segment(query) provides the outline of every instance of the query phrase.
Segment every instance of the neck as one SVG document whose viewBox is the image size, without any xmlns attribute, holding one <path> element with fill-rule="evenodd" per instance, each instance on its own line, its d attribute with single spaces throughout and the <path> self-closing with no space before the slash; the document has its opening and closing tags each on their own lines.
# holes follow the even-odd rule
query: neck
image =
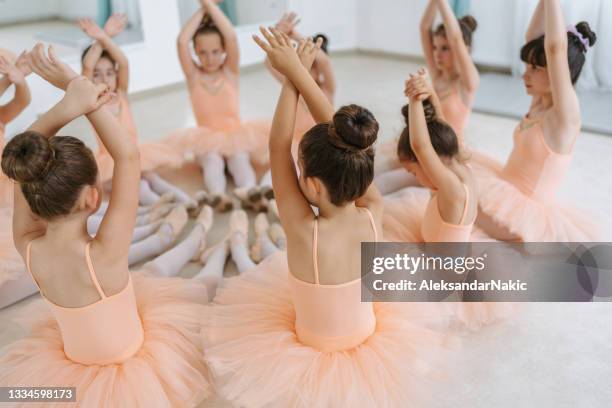
<svg viewBox="0 0 612 408">
<path fill-rule="evenodd" d="M 91 238 L 88 233 L 87 228 L 87 218 L 84 218 L 82 213 L 66 216 L 60 221 L 48 222 L 45 236 L 55 242 L 72 242 L 75 240 L 84 240 L 89 241 Z"/>
<path fill-rule="evenodd" d="M 458 76 L 456 70 L 452 69 L 450 70 L 446 70 L 442 71 L 442 77 L 443 77 L 445 81 L 450 82 L 454 81 Z"/>
<path fill-rule="evenodd" d="M 319 207 L 319 216 L 323 218 L 332 218 L 344 215 L 349 213 L 353 211 L 356 207 L 355 202 L 352 202 L 343 206 L 338 206 L 334 205 L 330 202 L 327 201 L 320 206 Z"/>
</svg>

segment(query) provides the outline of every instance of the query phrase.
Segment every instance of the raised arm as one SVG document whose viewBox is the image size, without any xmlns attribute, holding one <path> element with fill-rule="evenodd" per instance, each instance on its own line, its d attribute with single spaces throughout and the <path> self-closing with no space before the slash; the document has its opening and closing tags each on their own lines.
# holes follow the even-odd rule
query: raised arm
<svg viewBox="0 0 612 408">
<path fill-rule="evenodd" d="M 0 95 L 6 90 L 11 83 L 15 85 L 15 91 L 13 99 L 0 107 L 0 122 L 4 124 L 8 123 L 16 117 L 28 106 L 31 101 L 31 96 L 29 88 L 23 72 L 19 69 L 17 65 L 12 64 L 6 57 L 0 56 L 0 74 L 4 75 L 0 84 Z M 18 58 L 23 58 L 23 55 Z"/>
<path fill-rule="evenodd" d="M 93 80 L 93 74 L 94 68 L 102 53 L 103 48 L 99 41 L 97 41 L 92 44 L 83 60 L 82 67 L 82 74 L 91 80 Z M 124 30 L 127 23 L 127 18 L 125 14 L 115 13 L 107 20 L 103 30 L 112 38 L 113 38 Z M 81 19 L 78 23 L 81 29 Z"/>
<path fill-rule="evenodd" d="M 436 0 L 443 19 L 446 35 L 451 51 L 459 69 L 459 77 L 465 101 L 470 106 L 479 85 L 479 73 L 471 57 L 468 47 L 464 41 L 460 25 L 449 5 L 447 0 Z"/>
<path fill-rule="evenodd" d="M 336 91 L 336 80 L 331 60 L 328 55 L 324 52 L 318 52 L 315 60 L 319 71 L 323 77 L 323 82 L 321 86 L 322 91 L 324 92 L 331 104 L 333 105 Z"/>
<path fill-rule="evenodd" d="M 286 231 L 290 233 L 305 225 L 299 221 L 309 222 L 313 215 L 311 207 L 300 189 L 297 173 L 291 151 L 298 98 L 297 90 L 287 77 L 286 78 L 277 105 L 272 126 L 269 144 L 272 180 L 277 200 L 281 222 Z M 285 75 L 290 70 L 305 69 L 311 67 L 318 48 L 310 41 L 301 41 L 297 53 L 291 45 L 288 36 L 282 35 L 277 31 L 277 35 L 273 36 L 266 32 L 264 34 L 268 42 L 267 43 L 254 35 L 254 39 L 257 43 L 268 55 L 273 64 Z"/>
<path fill-rule="evenodd" d="M 182 28 L 177 39 L 177 47 L 180 64 L 186 78 L 189 82 L 197 74 L 198 68 L 191 55 L 190 44 L 204 16 L 204 9 L 200 7 L 185 24 Z"/>
<path fill-rule="evenodd" d="M 103 249 L 103 253 L 113 254 L 113 258 L 122 263 L 127 261 L 131 240 L 131 232 L 135 225 L 139 198 L 138 193 L 138 186 L 141 174 L 140 167 L 139 151 L 137 147 L 132 141 L 127 131 L 107 109 L 103 107 L 88 114 L 87 117 L 114 161 L 114 168 L 111 193 L 108 207 L 94 241 L 96 245 L 100 245 Z"/>
<path fill-rule="evenodd" d="M 437 69 L 434 59 L 433 50 L 433 33 L 432 28 L 437 12 L 436 0 L 428 0 L 428 3 L 420 22 L 420 37 L 426 63 L 428 69 L 434 77 L 437 77 L 440 73 Z"/>
<path fill-rule="evenodd" d="M 126 56 L 121 49 L 105 31 L 101 28 L 91 19 L 81 19 L 78 24 L 86 34 L 96 41 L 88 53 L 84 62 L 84 72 L 86 67 L 91 76 L 85 75 L 89 78 L 93 78 L 93 69 L 96 63 L 99 59 L 103 49 L 106 50 L 117 64 L 118 66 L 117 91 L 127 93 L 129 84 L 129 62 Z"/>
<path fill-rule="evenodd" d="M 428 96 L 414 92 L 407 92 L 410 99 L 409 106 L 409 124 L 410 144 L 421 167 L 430 180 L 437 189 L 447 191 L 455 185 L 457 180 L 453 173 L 444 164 L 436 152 L 432 144 L 424 111 L 423 102 Z"/>
<path fill-rule="evenodd" d="M 544 34 L 544 4 L 542 0 L 539 0 L 538 4 L 530 21 L 530 23 L 526 33 L 526 41 L 528 42 L 540 37 Z"/>
<path fill-rule="evenodd" d="M 429 72 L 422 68 L 418 72 L 419 75 L 411 77 L 410 79 L 405 82 L 405 94 L 407 95 L 413 93 L 413 92 L 418 95 L 425 95 L 426 99 L 432 104 L 436 113 L 436 117 L 440 119 L 445 120 L 444 112 L 443 112 L 439 98 L 431 82 L 428 78 L 428 73 Z"/>
<path fill-rule="evenodd" d="M 567 56 L 568 52 L 568 38 L 562 10 L 558 0 L 545 0 L 545 48 L 548 72 L 553 102 L 552 114 L 548 122 L 563 138 L 564 130 L 580 128 L 581 123 L 579 102 L 572 83 Z M 575 132 L 568 132 L 573 137 Z"/>
<path fill-rule="evenodd" d="M 225 46 L 225 50 L 227 55 L 224 66 L 231 70 L 233 73 L 238 74 L 240 65 L 240 55 L 237 35 L 233 25 L 231 22 L 218 6 L 216 2 L 212 0 L 201 0 L 202 7 L 204 8 L 205 13 L 208 13 L 220 32 L 223 38 Z"/>
</svg>

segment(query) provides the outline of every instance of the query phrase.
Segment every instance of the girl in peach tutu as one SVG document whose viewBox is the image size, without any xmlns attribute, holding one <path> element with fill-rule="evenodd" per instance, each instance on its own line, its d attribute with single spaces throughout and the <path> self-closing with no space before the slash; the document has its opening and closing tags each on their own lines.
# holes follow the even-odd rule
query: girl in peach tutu
<svg viewBox="0 0 612 408">
<path fill-rule="evenodd" d="M 399 304 L 374 304 L 361 301 L 360 246 L 363 241 L 381 240 L 382 198 L 372 183 L 374 160 L 373 144 L 377 139 L 378 125 L 370 111 L 356 105 L 345 106 L 336 112 L 308 72 L 319 48 L 310 41 L 300 43 L 298 52 L 291 46 L 289 37 L 273 28 L 262 30 L 266 42 L 255 36 L 256 42 L 266 51 L 273 67 L 286 77 L 279 99 L 270 137 L 270 151 L 274 188 L 277 198 L 282 224 L 287 234 L 287 252 L 279 252 L 241 276 L 226 280 L 205 315 L 203 333 L 207 361 L 221 395 L 240 406 L 251 407 L 275 406 L 282 407 L 374 406 L 391 407 L 418 405 L 416 394 L 425 390 L 421 381 L 427 377 L 419 370 L 430 362 L 427 350 L 433 350 L 440 339 L 436 333 L 411 323 L 408 315 L 416 309 Z M 298 100 L 301 93 L 313 116 L 319 123 L 305 134 L 300 144 L 298 165 L 301 171 L 298 177 L 291 151 Z M 311 205 L 318 207 L 318 216 L 313 211 Z"/>
<path fill-rule="evenodd" d="M 477 23 L 473 16 L 466 16 L 457 20 L 447 0 L 429 0 L 421 21 L 420 29 L 421 33 L 421 42 L 427 66 L 430 73 L 435 91 L 440 101 L 441 110 L 446 121 L 455 131 L 460 146 L 464 147 L 464 133 L 468 123 L 472 106 L 479 84 L 479 74 L 470 54 L 473 34 L 477 27 Z M 404 187 L 416 184 L 416 180 L 401 169 L 395 155 L 395 143 L 390 142 L 381 147 L 380 155 L 382 159 L 377 167 L 376 184 L 385 195 Z M 432 26 L 439 10 L 443 22 L 433 31 Z"/>
<path fill-rule="evenodd" d="M 317 55 L 310 71 L 312 77 L 327 97 L 333 106 L 336 89 L 336 80 L 331 60 L 328 55 L 328 38 L 323 34 L 317 34 L 312 38 L 315 43 L 321 37 L 321 51 Z M 275 202 L 269 203 L 273 198 L 271 172 L 267 171 L 264 175 L 257 186 L 248 190 L 238 189 L 234 192 L 248 207 L 252 207 L 257 210 L 261 208 L 267 208 L 271 205 L 273 210 L 277 207 Z M 294 158 L 297 158 L 297 150 L 302 136 L 316 124 L 303 98 L 300 96 L 297 111 L 293 147 L 292 151 Z M 300 20 L 294 12 L 284 14 L 274 27 L 289 36 L 293 41 L 298 42 L 305 38 L 295 29 Z M 284 80 L 284 76 L 274 69 L 266 57 L 265 64 L 273 76 L 282 84 Z"/>
<path fill-rule="evenodd" d="M 153 278 L 143 274 L 130 274 L 128 270 L 128 253 L 131 236 L 125 233 L 134 227 L 136 216 L 140 175 L 139 151 L 124 128 L 104 105 L 112 98 L 104 84 L 95 85 L 86 78 L 77 76 L 68 66 L 54 58 L 48 59 L 41 46 L 37 46 L 30 57 L 33 70 L 49 82 L 66 91 L 64 98 L 25 132 L 18 135 L 6 145 L 2 159 L 2 170 L 15 182 L 14 223 L 15 245 L 44 298 L 27 313 L 31 318 L 29 335 L 7 347 L 0 359 L 0 386 L 76 386 L 77 405 L 90 407 L 142 406 L 147 407 L 194 406 L 207 395 L 209 388 L 198 334 L 205 288 L 196 282 L 167 278 Z M 98 171 L 94 156 L 81 140 L 68 136 L 54 136 L 58 130 L 80 115 L 86 115 L 115 162 L 110 204 L 95 239 L 87 234 L 86 220 L 99 206 L 101 192 Z M 144 272 L 159 273 L 158 262 Z"/>
<path fill-rule="evenodd" d="M 486 238 L 475 234 L 474 224 L 478 211 L 478 199 L 479 193 L 476 178 L 467 162 L 469 156 L 465 154 L 452 127 L 437 116 L 441 109 L 436 109 L 430 101 L 434 91 L 426 79 L 426 71 L 422 70 L 407 81 L 405 92 L 411 102 L 402 109 L 407 125 L 401 135 L 397 148 L 399 157 L 406 170 L 415 176 L 421 185 L 428 187 L 432 192 L 428 195 L 419 189 L 409 188 L 386 198 L 383 226 L 386 239 L 399 242 L 468 242 Z M 467 302 L 446 305 L 448 312 L 455 316 L 463 327 L 475 330 L 487 324 L 509 317 L 513 305 L 506 303 L 485 303 Z"/>
<path fill-rule="evenodd" d="M 495 239 L 550 242 L 563 241 L 577 242 L 598 240 L 599 233 L 593 222 L 576 209 L 564 206 L 557 202 L 556 195 L 570 165 L 573 150 L 581 128 L 580 105 L 574 87 L 584 65 L 586 54 L 596 41 L 596 36 L 585 21 L 566 28 L 559 0 L 540 0 L 534 14 L 526 35 L 527 42 L 521 51 L 521 59 L 526 63 L 526 71 L 523 77 L 527 92 L 533 98 L 527 115 L 521 120 L 514 133 L 514 147 L 505 165 L 478 165 L 478 180 L 481 192 L 478 225 Z"/>
<path fill-rule="evenodd" d="M 115 95 L 106 108 L 111 110 L 128 132 L 133 141 L 137 144 L 138 136 L 128 100 L 129 66 L 128 59 L 112 38 L 123 31 L 126 21 L 126 16 L 119 14 L 115 14 L 109 18 L 103 30 L 91 19 L 79 19 L 79 27 L 95 42 L 84 51 L 82 59 L 82 74 L 88 78 L 96 84 L 106 84 Z M 139 145 L 142 169 L 142 177 L 140 183 L 140 203 L 144 206 L 150 206 L 157 202 L 162 194 L 169 194 L 192 210 L 198 206 L 195 200 L 182 190 L 164 180 L 154 170 L 161 167 L 180 167 L 183 163 L 183 155 L 179 152 L 174 151 L 168 146 L 161 143 L 150 142 Z M 97 158 L 102 183 L 112 180 L 113 162 L 111 157 L 100 142 L 98 137 L 99 152 Z"/>
<path fill-rule="evenodd" d="M 256 185 L 256 176 L 251 163 L 251 153 L 266 145 L 269 132 L 269 124 L 256 122 L 243 122 L 240 117 L 239 94 L 239 76 L 240 58 L 237 36 L 232 24 L 213 0 L 201 0 L 201 7 L 190 19 L 181 30 L 177 42 L 180 63 L 186 79 L 193 110 L 198 127 L 179 131 L 169 137 L 168 142 L 187 152 L 194 153 L 203 170 L 204 183 L 208 192 L 201 191 L 196 198 L 207 203 L 220 210 L 229 210 L 232 206 L 231 200 L 226 194 L 226 182 L 225 169 L 226 164 L 237 188 L 250 189 Z M 190 48 L 191 41 L 198 61 L 194 61 Z"/>
<path fill-rule="evenodd" d="M 421 69 L 416 75 L 411 75 L 407 82 L 405 91 L 410 103 L 401 109 L 406 121 L 406 127 L 400 137 L 397 148 L 397 154 L 405 170 L 415 176 L 419 183 L 432 191 L 429 200 L 423 200 L 424 195 L 417 189 L 407 189 L 401 194 L 387 200 L 385 210 L 385 237 L 393 241 L 406 242 L 469 242 L 478 209 L 478 192 L 477 183 L 459 143 L 458 137 L 449 123 L 438 118 L 436 110 L 430 101 L 430 88 L 427 83 L 425 70 Z"/>
</svg>

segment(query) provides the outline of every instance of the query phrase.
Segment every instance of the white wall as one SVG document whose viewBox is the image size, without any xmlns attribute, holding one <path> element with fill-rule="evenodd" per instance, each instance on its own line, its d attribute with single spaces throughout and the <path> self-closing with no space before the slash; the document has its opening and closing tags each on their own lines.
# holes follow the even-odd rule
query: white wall
<svg viewBox="0 0 612 408">
<path fill-rule="evenodd" d="M 32 1 L 18 0 L 0 0 L 0 24 L 6 24 L 48 18 L 56 15 L 59 2 L 59 0 L 36 0 L 35 7 Z"/>
</svg>

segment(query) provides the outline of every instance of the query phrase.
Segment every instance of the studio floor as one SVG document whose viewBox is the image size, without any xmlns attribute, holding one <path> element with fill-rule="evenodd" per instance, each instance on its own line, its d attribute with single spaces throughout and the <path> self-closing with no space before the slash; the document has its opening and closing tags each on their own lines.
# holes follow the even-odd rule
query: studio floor
<svg viewBox="0 0 612 408">
<path fill-rule="evenodd" d="M 612 344 L 612 305 L 605 303 L 577 304 L 555 304 L 533 303 L 523 305 L 515 319 L 464 337 L 462 347 L 451 361 L 431 399 L 431 407 L 465 406 L 472 407 L 612 407 Z M 385 141 L 395 137 L 403 127 L 399 108 L 404 104 L 403 83 L 407 74 L 417 69 L 418 65 L 402 59 L 358 54 L 341 54 L 333 57 L 338 82 L 337 105 L 356 103 L 368 107 L 375 115 L 381 125 L 380 140 Z M 583 133 L 577 142 L 573 162 L 560 194 L 560 199 L 589 211 L 605 231 L 605 241 L 612 241 L 612 191 L 609 173 L 612 150 L 612 137 L 591 133 Z M 158 91 L 135 95 L 131 99 L 141 141 L 158 139 L 175 129 L 194 124 L 186 88 L 180 85 Z M 246 68 L 241 75 L 241 108 L 244 119 L 272 118 L 280 87 L 263 67 Z M 473 113 L 466 135 L 467 141 L 473 147 L 504 161 L 512 148 L 512 133 L 517 120 Z M 29 302 L 35 301 L 38 295 L 0 311 L 0 346 L 6 345 L 24 334 L 13 321 Z M 217 215 L 208 241 L 211 246 L 226 235 L 228 215 Z M 82 135 L 94 146 L 88 123 L 77 120 L 59 134 Z M 188 168 L 193 180 L 183 187 L 194 192 L 201 184 L 201 177 L 195 168 Z M 230 405 L 218 399 L 202 402 L 201 407 L 224 407 Z M 190 278 L 198 269 L 198 264 L 192 264 L 182 272 L 182 276 Z M 235 274 L 235 268 L 229 261 L 226 275 Z"/>
</svg>

